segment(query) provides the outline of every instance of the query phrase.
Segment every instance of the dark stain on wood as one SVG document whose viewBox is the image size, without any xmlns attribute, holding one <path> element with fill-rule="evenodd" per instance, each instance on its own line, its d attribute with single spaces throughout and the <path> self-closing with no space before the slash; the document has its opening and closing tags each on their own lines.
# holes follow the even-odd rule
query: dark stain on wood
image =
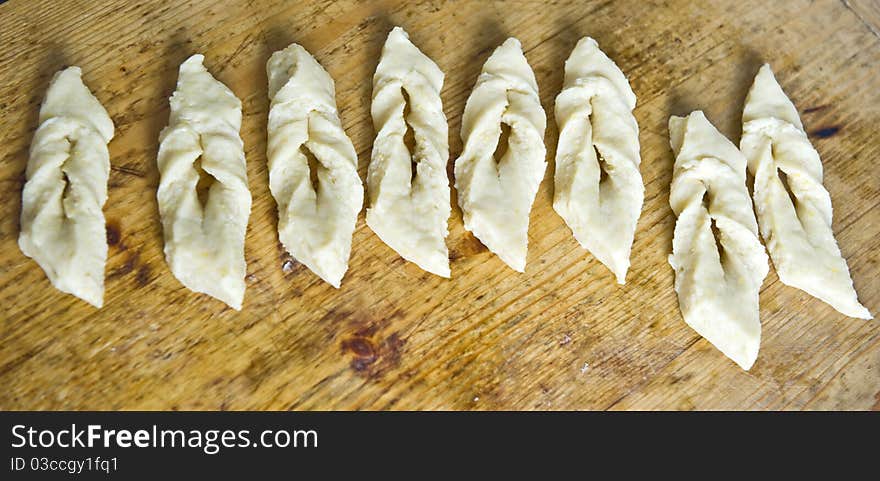
<svg viewBox="0 0 880 481">
<path fill-rule="evenodd" d="M 371 322 L 365 326 L 360 328 L 355 334 L 356 336 L 363 337 L 371 337 L 378 331 L 378 327 L 375 323 Z"/>
<path fill-rule="evenodd" d="M 137 254 L 128 256 L 125 262 L 119 267 L 113 270 L 107 274 L 107 279 L 113 279 L 121 277 L 126 275 L 130 273 L 135 269 L 138 256 Z"/>
<path fill-rule="evenodd" d="M 125 248 L 124 244 L 121 243 L 121 232 L 118 223 L 114 221 L 108 221 L 106 224 L 106 240 L 108 245 L 119 248 L 120 250 L 124 250 Z"/>
<path fill-rule="evenodd" d="M 127 275 L 133 272 L 137 269 L 140 262 L 140 251 L 134 251 L 128 253 L 124 262 L 121 266 L 112 270 L 107 274 L 106 279 L 116 279 Z M 136 279 L 140 285 L 145 285 L 149 281 L 150 273 L 149 267 L 145 265 L 140 267 L 140 268 L 136 274 Z M 122 245 L 122 241 L 119 241 L 117 247 Z M 119 249 L 123 250 L 126 248 L 122 247 Z M 140 282 L 145 279 L 144 284 Z"/>
<path fill-rule="evenodd" d="M 839 132 L 841 128 L 837 126 L 829 126 L 831 127 L 826 127 L 818 129 L 812 132 L 811 131 L 811 136 L 819 138 L 829 138 L 833 136 Z"/>
<path fill-rule="evenodd" d="M 403 347 L 406 343 L 405 339 L 401 338 L 398 332 L 393 332 L 379 342 L 364 335 L 372 336 L 376 330 L 371 328 L 365 331 L 361 331 L 341 342 L 343 353 L 354 355 L 349 365 L 355 372 L 368 378 L 377 379 L 383 377 L 386 372 L 400 366 Z"/>
<path fill-rule="evenodd" d="M 144 287 L 150 282 L 151 278 L 151 273 L 150 269 L 148 265 L 141 265 L 136 274 L 135 278 L 139 286 Z"/>
<path fill-rule="evenodd" d="M 397 332 L 392 332 L 384 341 L 381 346 L 382 347 L 381 351 L 388 367 L 389 368 L 400 366 L 402 351 L 406 343 L 405 339 L 401 338 Z"/>
<path fill-rule="evenodd" d="M 376 356 L 376 349 L 370 340 L 363 337 L 357 336 L 343 341 L 342 346 L 343 350 L 350 352 L 359 358 L 364 359 L 374 359 Z"/>
</svg>

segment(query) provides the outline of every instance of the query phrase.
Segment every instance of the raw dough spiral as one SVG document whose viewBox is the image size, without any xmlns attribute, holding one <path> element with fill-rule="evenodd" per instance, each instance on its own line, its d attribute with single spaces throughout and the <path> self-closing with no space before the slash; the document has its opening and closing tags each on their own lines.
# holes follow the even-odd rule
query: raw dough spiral
<svg viewBox="0 0 880 481">
<path fill-rule="evenodd" d="M 351 141 L 342 128 L 335 99 L 335 88 L 332 78 L 303 47 L 295 44 L 273 54 L 267 64 L 270 105 L 268 125 L 268 159 L 270 190 L 277 203 L 279 216 L 278 230 L 281 242 L 292 255 L 328 283 L 338 288 L 347 269 L 353 232 L 363 201 L 363 188 L 357 172 L 357 154 Z M 308 160 L 303 149 L 308 149 L 317 161 L 317 189 L 312 185 Z"/>
<path fill-rule="evenodd" d="M 406 260 L 413 262 L 426 271 L 445 277 L 450 277 L 448 254 L 445 238 L 448 234 L 448 219 L 451 212 L 449 183 L 446 171 L 448 156 L 448 128 L 440 96 L 444 75 L 437 65 L 410 42 L 405 31 L 396 26 L 389 34 L 373 79 L 371 113 L 376 134 L 367 177 L 367 184 L 370 203 L 366 213 L 366 222 L 379 237 Z M 411 128 L 415 142 L 414 151 L 410 153 L 403 138 Z"/>
<path fill-rule="evenodd" d="M 105 264 L 108 250 L 103 206 L 106 201 L 110 166 L 108 144 L 114 134 L 114 125 L 106 111 L 81 80 L 81 70 L 77 67 L 70 67 L 54 75 L 39 113 L 39 126 L 33 137 L 22 196 L 21 229 L 18 243 L 23 253 L 37 262 L 57 289 L 74 295 L 97 307 L 103 304 Z"/>
<path fill-rule="evenodd" d="M 767 257 L 758 239 L 758 229 L 745 181 L 746 161 L 741 152 L 710 123 L 701 111 L 694 111 L 687 118 L 673 117 L 669 121 L 670 143 L 676 156 L 670 195 L 670 205 L 676 216 L 672 253 L 668 260 L 675 271 L 675 288 L 685 322 L 747 371 L 753 364 L 759 351 L 761 328 L 759 316 L 758 296 L 761 285 L 768 271 Z"/>
<path fill-rule="evenodd" d="M 761 232 L 780 279 L 783 283 L 803 290 L 829 304 L 841 313 L 852 317 L 868 319 L 872 318 L 870 312 L 859 303 L 846 261 L 842 257 L 832 230 L 832 207 L 830 195 L 822 184 L 823 168 L 818 152 L 812 146 L 804 130 L 796 109 L 778 84 L 769 66 L 765 64 L 759 71 L 747 97 L 744 109 L 741 148 L 748 161 L 749 170 L 755 178 L 754 199 Z M 787 189 L 781 175 L 787 178 Z"/>
<path fill-rule="evenodd" d="M 497 48 L 485 63 L 473 91 L 468 98 L 463 115 L 461 133 L 464 148 L 454 167 L 455 185 L 458 192 L 458 201 L 463 213 L 465 227 L 512 269 L 524 272 L 527 256 L 529 216 L 532 205 L 546 168 L 544 138 L 546 119 L 538 94 L 538 88 L 534 74 L 523 53 L 520 42 L 514 38 L 510 38 Z M 507 149 L 500 159 L 494 159 L 494 153 L 502 135 L 502 123 L 510 127 Z"/>
<path fill-rule="evenodd" d="M 158 159 L 160 179 L 157 195 L 164 234 L 166 259 L 174 275 L 189 289 L 210 295 L 240 311 L 244 295 L 246 264 L 244 256 L 244 240 L 251 204 L 251 197 L 248 187 L 243 143 L 239 135 L 241 123 L 241 103 L 227 87 L 215 79 L 202 64 L 204 56 L 196 54 L 181 64 L 176 90 L 170 99 L 171 111 L 169 125 L 161 132 Z M 200 202 L 196 189 L 200 176 L 194 164 L 200 159 L 203 170 L 213 178 L 205 205 Z"/>
<path fill-rule="evenodd" d="M 632 112 L 637 101 L 624 74 L 599 48 L 595 40 L 587 37 L 580 40 L 565 64 L 565 82 L 563 90 L 556 98 L 555 114 L 560 133 L 556 155 L 555 185 L 553 206 L 571 229 L 579 243 L 612 271 L 620 284 L 624 285 L 635 231 L 644 198 L 644 188 L 639 169 L 640 163 L 638 125 Z"/>
</svg>

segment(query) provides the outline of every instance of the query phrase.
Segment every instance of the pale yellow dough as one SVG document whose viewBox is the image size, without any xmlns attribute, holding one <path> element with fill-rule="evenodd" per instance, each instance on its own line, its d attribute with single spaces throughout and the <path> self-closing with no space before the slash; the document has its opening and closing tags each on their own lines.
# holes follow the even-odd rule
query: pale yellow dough
<svg viewBox="0 0 880 481">
<path fill-rule="evenodd" d="M 165 241 L 165 257 L 175 277 L 189 289 L 215 297 L 237 310 L 241 309 L 245 288 L 246 263 L 244 256 L 244 240 L 251 204 L 251 196 L 248 189 L 243 143 L 239 135 L 241 123 L 241 103 L 227 87 L 215 79 L 203 66 L 204 56 L 196 54 L 181 64 L 176 89 L 170 100 L 171 110 L 169 125 L 161 132 L 158 159 L 160 181 L 157 194 Z M 200 202 L 195 189 L 200 177 L 194 163 L 200 159 L 203 170 L 213 178 L 205 205 Z"/>
<path fill-rule="evenodd" d="M 39 113 L 39 126 L 32 141 L 22 196 L 21 229 L 18 242 L 23 254 L 32 258 L 42 267 L 50 281 L 57 289 L 80 298 L 97 307 L 103 306 L 105 264 L 107 256 L 106 228 L 102 208 L 107 198 L 107 185 L 110 168 L 108 144 L 114 134 L 114 126 L 105 109 L 82 82 L 79 67 L 70 67 L 54 75 Z"/>
<path fill-rule="evenodd" d="M 555 114 L 560 133 L 556 153 L 555 185 L 553 206 L 571 229 L 578 242 L 611 270 L 620 284 L 624 284 L 630 261 L 630 252 L 644 197 L 644 188 L 639 169 L 640 160 L 637 122 L 632 112 L 636 104 L 636 98 L 624 74 L 599 48 L 595 40 L 588 37 L 579 41 L 565 64 L 565 78 L 563 90 L 556 98 Z"/>
<path fill-rule="evenodd" d="M 270 189 L 277 203 L 279 216 L 278 231 L 281 242 L 292 255 L 325 281 L 338 288 L 348 267 L 352 236 L 363 201 L 363 188 L 357 172 L 357 154 L 351 141 L 342 128 L 335 99 L 335 89 L 333 79 L 303 47 L 294 44 L 271 56 L 267 64 L 270 105 L 268 125 L 268 160 Z M 317 161 L 317 189 L 312 185 L 308 161 L 303 149 L 308 149 Z"/>
<path fill-rule="evenodd" d="M 676 216 L 672 253 L 668 260 L 675 271 L 675 288 L 685 322 L 745 370 L 750 369 L 758 355 L 761 333 L 758 298 L 760 287 L 768 271 L 767 257 L 758 238 L 758 229 L 746 184 L 746 161 L 741 152 L 708 121 L 701 111 L 694 111 L 686 118 L 672 117 L 669 121 L 670 143 L 676 156 L 670 195 L 670 205 Z M 713 231 L 713 226 L 718 232 L 717 239 Z"/>
<path fill-rule="evenodd" d="M 497 48 L 485 63 L 466 104 L 462 119 L 461 135 L 464 147 L 454 166 L 455 182 L 465 227 L 512 269 L 522 273 L 525 269 L 527 256 L 529 216 L 532 205 L 546 168 L 544 137 L 546 118 L 538 94 L 538 88 L 534 74 L 523 53 L 520 41 L 511 37 Z M 502 123 L 510 127 L 507 149 L 500 160 L 493 157 L 502 133 Z"/>
<path fill-rule="evenodd" d="M 871 319 L 872 315 L 858 300 L 846 262 L 843 258 L 832 231 L 832 207 L 830 195 L 822 184 L 823 168 L 819 155 L 810 142 L 804 130 L 796 109 L 780 87 L 769 66 L 765 64 L 759 71 L 747 97 L 743 115 L 743 133 L 740 146 L 748 161 L 749 169 L 755 179 L 754 200 L 762 235 L 781 282 L 803 290 L 827 303 L 845 315 L 858 318 Z M 791 195 L 786 189 L 780 174 L 785 174 Z"/>
<path fill-rule="evenodd" d="M 434 274 L 445 277 L 451 276 L 445 239 L 448 234 L 448 219 L 451 212 L 449 183 L 446 171 L 448 156 L 448 128 L 440 96 L 444 75 L 435 63 L 411 43 L 405 31 L 396 26 L 388 35 L 373 80 L 371 113 L 376 135 L 367 176 L 367 189 L 370 203 L 366 213 L 366 223 L 383 241 L 405 259 Z M 409 152 L 404 139 L 408 129 L 412 130 L 415 142 L 415 151 Z M 414 163 L 416 172 L 411 171 Z"/>
</svg>

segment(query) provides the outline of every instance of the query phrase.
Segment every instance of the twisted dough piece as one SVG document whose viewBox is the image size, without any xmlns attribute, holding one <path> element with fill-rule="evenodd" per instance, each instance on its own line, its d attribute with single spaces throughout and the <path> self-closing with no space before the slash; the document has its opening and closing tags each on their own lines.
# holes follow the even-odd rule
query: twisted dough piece
<svg viewBox="0 0 880 481">
<path fill-rule="evenodd" d="M 748 94 L 744 109 L 741 148 L 748 160 L 749 170 L 755 178 L 754 199 L 762 235 L 781 281 L 785 284 L 801 289 L 829 304 L 841 313 L 855 318 L 872 319 L 871 313 L 858 301 L 846 261 L 842 257 L 832 230 L 832 206 L 830 196 L 822 183 L 823 169 L 818 152 L 814 149 L 805 133 L 796 109 L 778 84 L 769 66 L 765 64 L 761 67 Z M 786 175 L 789 193 L 779 173 Z"/>
<path fill-rule="evenodd" d="M 538 86 L 517 39 L 511 37 L 493 52 L 484 65 L 473 91 L 467 101 L 463 116 L 461 134 L 464 146 L 462 154 L 455 162 L 454 172 L 459 204 L 463 212 L 465 228 L 470 231 L 514 270 L 524 272 L 527 257 L 529 213 L 546 168 L 544 138 L 546 119 L 538 94 Z M 493 157 L 502 133 L 502 123 L 510 127 L 507 150 L 499 160 Z"/>
<path fill-rule="evenodd" d="M 237 310 L 241 309 L 245 287 L 244 239 L 251 205 L 251 196 L 247 186 L 245 157 L 239 131 L 241 124 L 241 104 L 232 92 L 209 73 L 202 64 L 204 56 L 196 54 L 181 64 L 176 90 L 170 99 L 171 111 L 169 125 L 161 132 L 158 159 L 160 178 L 157 196 L 164 234 L 166 259 L 174 275 L 189 289 L 215 297 Z M 195 189 L 200 178 L 194 163 L 200 159 L 203 170 L 213 178 L 205 205 L 200 202 Z"/>
<path fill-rule="evenodd" d="M 676 155 L 669 203 L 677 218 L 674 234 L 673 249 L 668 261 L 675 270 L 675 287 L 684 321 L 745 370 L 752 366 L 758 354 L 761 330 L 758 306 L 759 289 L 768 271 L 767 257 L 758 239 L 758 228 L 745 182 L 746 160 L 738 149 L 712 126 L 701 111 L 694 111 L 687 118 L 670 117 L 669 127 L 672 150 Z M 719 233 L 717 238 L 713 231 L 716 227 Z"/>
<path fill-rule="evenodd" d="M 281 242 L 291 254 L 325 281 L 338 288 L 348 267 L 352 236 L 363 199 L 363 188 L 357 172 L 357 154 L 351 141 L 343 129 L 338 114 L 333 80 L 318 62 L 301 46 L 294 44 L 273 54 L 267 64 L 270 105 L 268 125 L 268 159 L 270 190 L 278 205 L 279 219 L 278 229 Z M 313 187 L 310 177 L 310 167 L 304 149 L 312 153 L 317 161 L 317 186 Z"/>
<path fill-rule="evenodd" d="M 449 185 L 446 170 L 448 155 L 448 128 L 440 96 L 444 75 L 436 64 L 414 46 L 403 29 L 395 27 L 389 34 L 373 79 L 373 91 L 371 111 L 374 126 L 377 131 L 367 177 L 367 183 L 370 205 L 366 213 L 366 222 L 379 237 L 406 260 L 413 262 L 426 271 L 445 277 L 450 277 L 448 252 L 445 242 L 448 231 L 447 221 L 451 212 Z M 410 153 L 404 140 L 408 128 L 413 130 L 415 151 Z M 414 164 L 417 172 L 411 172 Z"/>
<path fill-rule="evenodd" d="M 634 236 L 644 197 L 644 188 L 639 169 L 640 160 L 637 122 L 632 113 L 637 100 L 624 74 L 599 48 L 594 39 L 586 37 L 580 40 L 565 64 L 565 82 L 563 90 L 556 98 L 555 114 L 560 133 L 556 156 L 555 188 L 553 206 L 571 229 L 577 241 L 613 272 L 619 284 L 624 284 Z"/>
<path fill-rule="evenodd" d="M 57 289 L 74 295 L 99 308 L 103 305 L 104 283 L 104 269 L 107 256 L 106 228 L 102 208 L 106 200 L 110 165 L 107 145 L 114 135 L 114 125 L 106 111 L 81 80 L 81 70 L 77 67 L 70 67 L 54 75 L 39 113 L 39 126 L 33 138 L 22 196 L 21 229 L 18 243 L 23 253 L 37 262 Z"/>
</svg>

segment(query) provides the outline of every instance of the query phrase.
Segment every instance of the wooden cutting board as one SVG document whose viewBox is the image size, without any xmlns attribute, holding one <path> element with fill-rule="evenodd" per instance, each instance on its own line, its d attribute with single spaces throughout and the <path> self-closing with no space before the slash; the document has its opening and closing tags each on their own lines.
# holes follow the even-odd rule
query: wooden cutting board
<svg viewBox="0 0 880 481">
<path fill-rule="evenodd" d="M 667 262 L 675 219 L 668 205 L 672 161 L 666 126 L 668 116 L 702 108 L 721 131 L 738 143 L 743 99 L 760 63 L 769 62 L 799 111 L 825 166 L 825 183 L 835 204 L 834 230 L 864 305 L 880 315 L 880 170 L 880 70 L 880 5 L 853 1 L 620 2 L 421 2 L 153 1 L 12 1 L 0 5 L 0 234 L 0 409 L 864 409 L 880 407 L 880 323 L 844 317 L 822 302 L 779 282 L 772 268 L 761 293 L 762 341 L 760 356 L 750 372 L 744 372 L 683 323 L 673 288 L 673 272 Z M 349 271 L 340 290 L 333 289 L 287 256 L 277 241 L 275 204 L 268 190 L 266 160 L 267 84 L 265 64 L 271 53 L 296 41 L 311 51 L 335 79 L 342 120 L 357 149 L 363 179 L 374 137 L 369 111 L 372 76 L 385 35 L 395 25 L 404 26 L 414 42 L 446 72 L 443 100 L 450 127 L 450 172 L 461 147 L 459 128 L 464 103 L 486 58 L 507 36 L 519 37 L 536 74 L 549 121 L 546 138 L 550 165 L 531 214 L 529 262 L 525 274 L 514 273 L 463 229 L 460 210 L 454 206 L 450 224 L 451 281 L 432 276 L 403 261 L 358 219 Z M 165 264 L 156 202 L 158 134 L 168 121 L 168 103 L 181 61 L 196 52 L 205 54 L 207 68 L 242 99 L 249 184 L 254 200 L 246 242 L 247 292 L 241 313 L 182 287 Z M 99 310 L 53 289 L 40 268 L 16 247 L 24 171 L 41 101 L 51 76 L 65 65 L 77 65 L 116 123 L 106 216 L 110 243 L 104 308 Z M 592 35 L 629 77 L 636 94 L 646 200 L 637 231 L 627 285 L 618 287 L 609 271 L 579 246 L 551 206 L 556 130 L 551 109 L 562 84 L 562 65 L 579 37 Z"/>
</svg>

